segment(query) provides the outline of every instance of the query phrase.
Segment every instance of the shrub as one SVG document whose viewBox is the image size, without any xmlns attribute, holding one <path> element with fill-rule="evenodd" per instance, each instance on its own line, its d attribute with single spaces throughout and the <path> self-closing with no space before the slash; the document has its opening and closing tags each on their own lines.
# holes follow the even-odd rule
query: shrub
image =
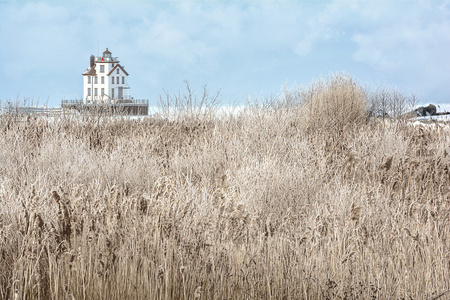
<svg viewBox="0 0 450 300">
<path fill-rule="evenodd" d="M 369 112 L 371 116 L 378 117 L 391 117 L 396 118 L 404 116 L 409 112 L 413 111 L 418 103 L 418 98 L 415 94 L 411 93 L 409 97 L 396 88 L 390 89 L 382 86 L 378 86 L 375 90 L 370 92 L 368 97 L 369 107 Z"/>
<path fill-rule="evenodd" d="M 325 81 L 320 79 L 313 83 L 303 95 L 304 105 L 302 110 L 303 126 L 307 132 L 315 132 L 342 133 L 346 127 L 359 124 L 366 119 L 366 94 L 363 88 L 348 75 L 340 73 L 327 78 Z"/>
</svg>

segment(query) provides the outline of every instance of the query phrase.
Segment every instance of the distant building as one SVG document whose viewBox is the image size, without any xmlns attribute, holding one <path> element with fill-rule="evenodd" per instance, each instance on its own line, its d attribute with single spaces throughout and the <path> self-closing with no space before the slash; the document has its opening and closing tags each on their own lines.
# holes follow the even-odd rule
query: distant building
<svg viewBox="0 0 450 300">
<path fill-rule="evenodd" d="M 83 77 L 83 100 L 61 100 L 61 107 L 64 109 L 74 109 L 80 111 L 104 109 L 116 114 L 143 115 L 148 115 L 148 107 L 149 101 L 145 99 L 135 99 L 131 97 L 129 91 L 130 87 L 127 83 L 127 78 L 129 74 L 119 62 L 118 57 L 113 57 L 110 51 L 106 48 L 101 57 L 90 56 L 90 63 L 88 68 L 82 73 Z"/>
<path fill-rule="evenodd" d="M 83 103 L 88 104 L 99 103 L 115 103 L 119 100 L 126 100 L 130 99 L 129 91 L 129 87 L 127 83 L 128 72 L 124 68 L 119 62 L 118 57 L 113 57 L 110 51 L 106 48 L 101 57 L 90 56 L 90 65 L 83 73 Z"/>
</svg>

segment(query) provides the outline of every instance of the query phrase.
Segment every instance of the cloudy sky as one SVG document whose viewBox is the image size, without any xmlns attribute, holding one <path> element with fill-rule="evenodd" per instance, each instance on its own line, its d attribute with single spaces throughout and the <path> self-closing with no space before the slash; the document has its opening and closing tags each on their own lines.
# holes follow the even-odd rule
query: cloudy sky
<svg viewBox="0 0 450 300">
<path fill-rule="evenodd" d="M 154 105 L 165 90 L 174 93 L 184 90 L 185 79 L 199 92 L 205 83 L 211 93 L 221 90 L 221 101 L 225 104 L 243 104 L 248 98 L 262 98 L 279 94 L 283 87 L 306 86 L 315 79 L 337 72 L 346 72 L 361 83 L 376 86 L 396 87 L 405 93 L 413 92 L 425 103 L 450 103 L 450 1 L 360 0 L 297 1 L 293 0 L 255 0 L 127 1 L 110 0 L 42 1 L 0 0 L 0 101 L 28 98 L 57 107 L 62 99 L 80 99 L 82 95 L 82 72 L 89 66 L 89 55 L 103 52 L 107 46 L 130 74 L 128 81 L 134 98 L 148 98 Z"/>
</svg>

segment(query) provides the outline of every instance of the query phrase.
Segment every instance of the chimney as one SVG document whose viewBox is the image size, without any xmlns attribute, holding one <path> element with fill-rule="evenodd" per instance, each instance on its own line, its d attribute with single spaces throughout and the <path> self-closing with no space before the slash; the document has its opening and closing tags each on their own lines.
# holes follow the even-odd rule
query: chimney
<svg viewBox="0 0 450 300">
<path fill-rule="evenodd" d="M 95 57 L 96 56 L 92 55 L 90 57 L 90 68 L 92 69 L 94 66 Z"/>
</svg>

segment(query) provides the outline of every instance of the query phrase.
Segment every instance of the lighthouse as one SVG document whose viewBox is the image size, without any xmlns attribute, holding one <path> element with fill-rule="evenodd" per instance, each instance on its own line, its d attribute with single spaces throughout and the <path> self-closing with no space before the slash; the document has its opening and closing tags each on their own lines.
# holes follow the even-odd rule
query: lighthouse
<svg viewBox="0 0 450 300">
<path fill-rule="evenodd" d="M 91 54 L 89 67 L 82 73 L 83 77 L 83 104 L 96 104 L 119 103 L 130 99 L 129 88 L 127 81 L 128 73 L 120 63 L 117 57 L 113 57 L 111 52 L 106 48 L 102 55 L 97 57 Z"/>
<path fill-rule="evenodd" d="M 71 110 L 75 110 L 79 112 L 105 110 L 115 114 L 142 115 L 148 115 L 148 111 L 149 99 L 135 99 L 130 96 L 127 81 L 129 74 L 120 63 L 117 57 L 113 57 L 111 52 L 106 48 L 102 55 L 96 57 L 93 55 L 90 56 L 89 67 L 82 73 L 83 77 L 83 95 L 81 100 L 61 100 L 61 108 Z"/>
</svg>

